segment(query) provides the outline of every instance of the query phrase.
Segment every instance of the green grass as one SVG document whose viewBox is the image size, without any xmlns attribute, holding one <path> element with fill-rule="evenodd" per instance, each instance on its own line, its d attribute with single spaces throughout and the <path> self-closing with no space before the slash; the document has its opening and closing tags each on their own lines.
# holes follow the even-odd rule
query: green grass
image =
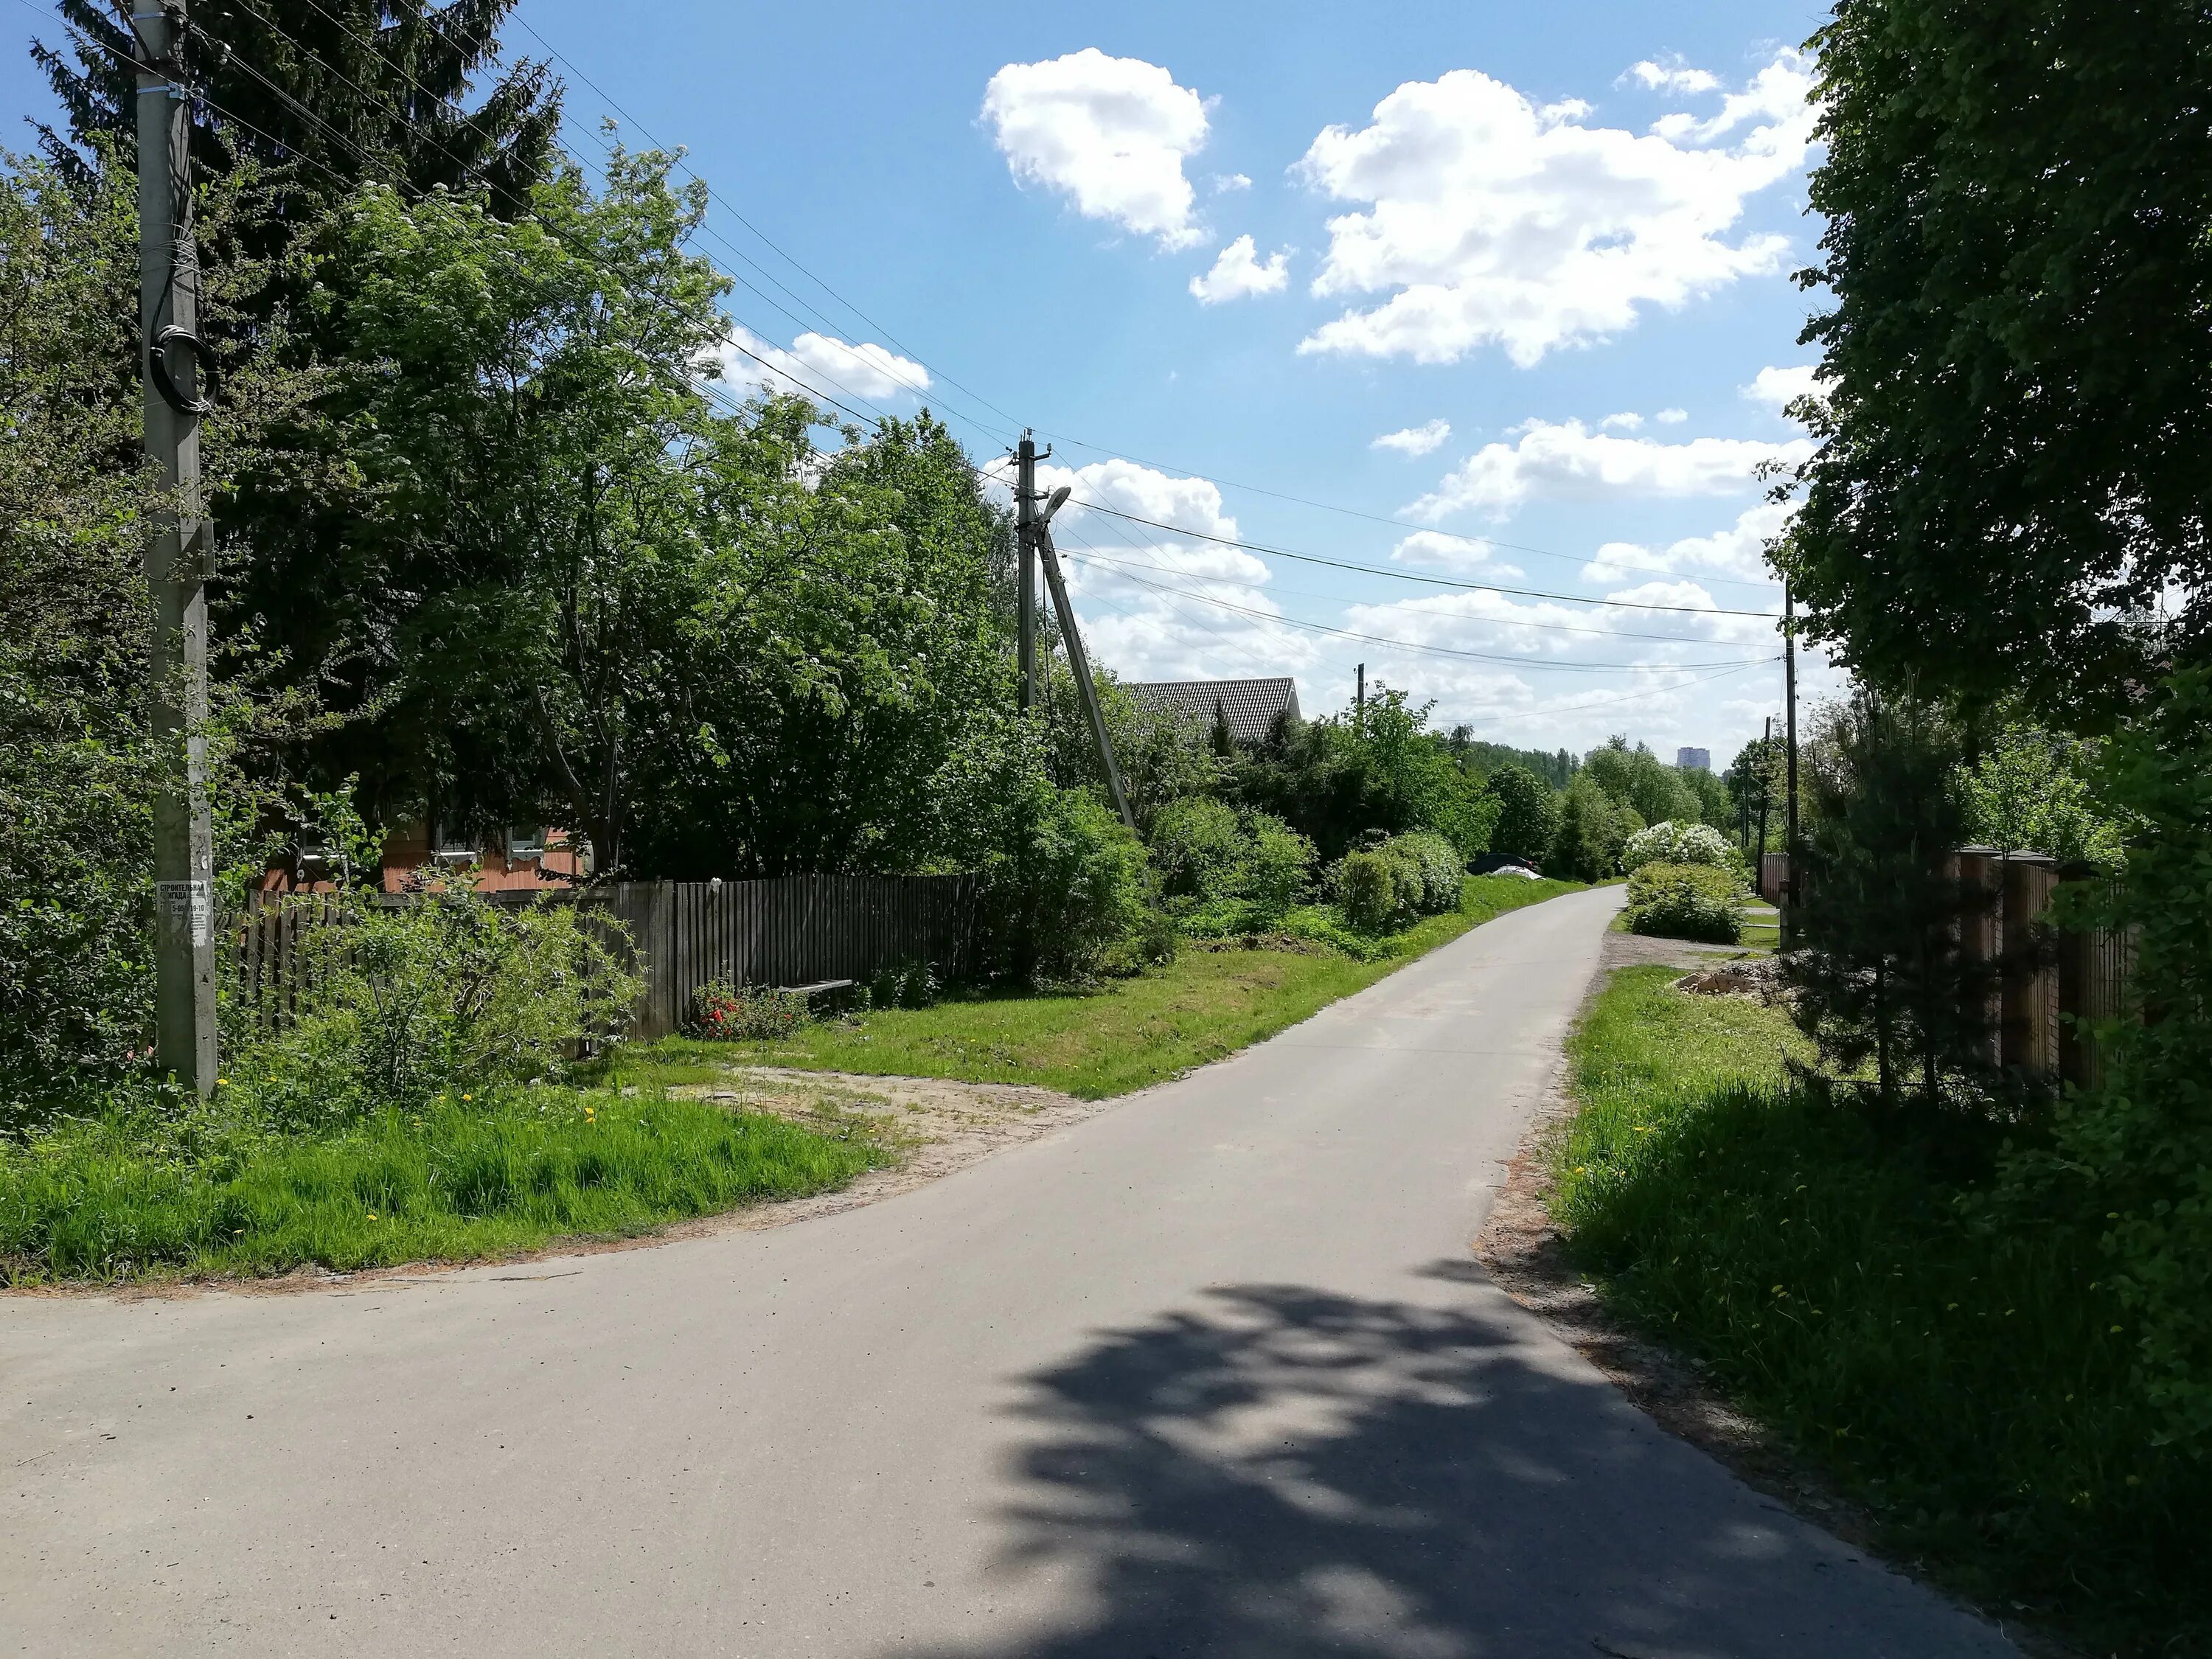
<svg viewBox="0 0 2212 1659">
<path fill-rule="evenodd" d="M 734 1043 L 670 1040 L 634 1051 L 619 1062 L 623 1080 L 692 1080 L 713 1076 L 726 1063 L 1039 1085 L 1086 1098 L 1103 1098 L 1152 1084 L 1227 1055 L 1298 1022 L 1334 1000 L 1367 987 L 1408 960 L 1504 912 L 1576 890 L 1571 883 L 1469 877 L 1461 910 L 1427 918 L 1395 940 L 1395 955 L 1376 961 L 1357 961 L 1333 951 L 1187 948 L 1173 964 L 1084 992 L 987 995 L 948 1000 L 925 1010 L 880 1010 L 859 1021 L 813 1024 L 785 1040 Z"/>
<path fill-rule="evenodd" d="M 866 1140 L 820 1134 L 769 1116 L 730 1113 L 697 1101 L 549 1088 L 514 1091 L 490 1103 L 449 1103 L 411 1117 L 392 1113 L 328 1136 L 275 1137 L 218 1127 L 196 1136 L 134 1120 L 73 1125 L 15 1147 L 0 1141 L 0 1284 L 271 1274 L 312 1264 L 342 1271 L 416 1261 L 494 1258 L 568 1238 L 636 1236 L 667 1224 L 757 1201 L 829 1190 L 886 1158 Z"/>
<path fill-rule="evenodd" d="M 2203 1571 L 2203 1545 L 2212 1534 L 2212 1484 L 2203 1468 L 2160 1451 L 2132 1379 L 2129 1325 L 2100 1273 L 2095 1247 L 1998 1215 L 1984 1200 L 1996 1146 L 1969 1134 L 1912 1135 L 1786 1083 L 1782 1060 L 1805 1049 L 1782 1012 L 1741 1000 L 1689 997 L 1671 989 L 1672 969 L 1640 968 L 1618 973 L 1571 1039 L 1571 1081 L 1580 1107 L 1559 1145 L 1551 1206 L 1575 1258 L 1626 1317 L 1700 1361 L 1715 1383 L 1872 1510 L 1887 1546 L 2008 1619 L 2027 1610 L 2110 1653 L 2183 1656 L 2212 1653 L 2212 1574 Z"/>
</svg>

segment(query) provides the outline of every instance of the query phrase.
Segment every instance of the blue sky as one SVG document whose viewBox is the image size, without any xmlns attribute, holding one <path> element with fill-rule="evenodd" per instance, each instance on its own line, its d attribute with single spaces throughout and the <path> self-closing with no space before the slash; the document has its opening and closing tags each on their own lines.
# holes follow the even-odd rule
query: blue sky
<svg viewBox="0 0 2212 1659">
<path fill-rule="evenodd" d="M 1780 410 L 1811 355 L 1795 342 L 1809 301 L 1791 280 L 1819 234 L 1805 210 L 1807 64 L 1795 52 L 1820 15 L 1805 4 L 1246 6 L 770 8 L 679 0 L 617 9 L 581 0 L 523 0 L 509 50 L 567 60 L 570 146 L 589 157 L 612 99 L 629 143 L 680 143 L 720 198 L 700 248 L 746 282 L 729 300 L 739 338 L 805 382 L 865 410 L 939 409 L 982 462 L 1030 423 L 1076 495 L 1059 527 L 1095 655 L 1133 678 L 1293 672 L 1309 713 L 1347 699 L 1355 663 L 1498 742 L 1583 750 L 1612 732 L 1729 756 L 1782 699 L 1772 626 L 1720 611 L 1778 611 L 1756 549 L 1779 522 L 1753 473 L 1759 461 L 1802 454 L 1803 434 Z M 1109 518 L 1099 506 L 1234 540 L 1455 581 L 1682 607 L 1644 611 L 1413 583 L 1301 562 Z M 0 12 L 0 112 L 46 112 L 49 100 L 20 48 L 39 21 L 18 4 Z M 1838 683 L 1810 663 L 1809 696 Z"/>
</svg>

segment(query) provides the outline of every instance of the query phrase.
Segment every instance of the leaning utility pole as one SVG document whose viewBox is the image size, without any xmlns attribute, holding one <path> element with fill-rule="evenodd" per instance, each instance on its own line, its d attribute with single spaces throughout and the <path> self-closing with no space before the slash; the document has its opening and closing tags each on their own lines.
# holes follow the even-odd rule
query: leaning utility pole
<svg viewBox="0 0 2212 1659">
<path fill-rule="evenodd" d="M 198 281 L 189 164 L 190 100 L 177 54 L 185 0 L 141 1 L 130 19 L 142 54 L 137 109 L 144 441 L 147 455 L 160 466 L 165 495 L 153 513 L 145 567 L 151 594 L 150 726 L 163 765 L 153 814 L 155 890 L 155 1058 L 158 1067 L 203 1097 L 213 1089 L 217 1066 L 211 825 L 206 785 L 209 627 L 205 583 L 213 535 L 200 491 L 198 423 L 208 406 L 198 385 L 204 349 L 196 332 Z"/>
<path fill-rule="evenodd" d="M 1068 599 L 1062 573 L 1048 529 L 1049 521 L 1071 493 L 1065 485 L 1056 492 L 1035 525 L 1034 537 L 1059 620 L 1060 632 L 1068 652 L 1071 668 L 1115 807 L 1126 825 L 1133 830 L 1135 827 L 1072 605 Z"/>
<path fill-rule="evenodd" d="M 1801 895 L 1801 867 L 1796 681 L 1794 616 L 1794 586 L 1784 581 L 1785 611 L 1784 619 L 1787 761 L 1785 838 L 1787 877 L 1784 887 L 1784 905 L 1781 913 L 1780 941 L 1785 948 L 1795 945 L 1796 928 L 1796 913 Z"/>
<path fill-rule="evenodd" d="M 1031 434 L 1025 429 L 1017 449 L 1017 478 L 1015 494 L 1018 568 L 1018 708 L 1025 713 L 1038 702 L 1039 672 L 1036 653 L 1036 572 L 1039 525 L 1036 515 L 1036 464 L 1039 458 Z"/>
</svg>

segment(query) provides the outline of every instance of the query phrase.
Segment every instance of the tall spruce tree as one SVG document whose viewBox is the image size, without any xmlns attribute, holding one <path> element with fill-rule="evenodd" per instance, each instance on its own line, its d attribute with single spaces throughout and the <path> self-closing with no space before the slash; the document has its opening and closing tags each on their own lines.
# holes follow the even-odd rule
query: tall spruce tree
<svg viewBox="0 0 2212 1659">
<path fill-rule="evenodd" d="M 417 0 L 194 0 L 179 48 L 187 80 L 209 104 L 191 129 L 194 173 L 211 177 L 251 159 L 285 182 L 287 218 L 304 223 L 355 184 L 371 179 L 416 195 L 439 185 L 459 192 L 485 191 L 503 217 L 521 209 L 555 149 L 561 90 L 542 63 L 500 64 L 497 32 L 516 0 L 452 0 L 440 7 Z M 106 146 L 118 166 L 135 167 L 137 43 L 125 21 L 96 0 L 59 0 L 70 32 L 65 47 L 37 41 L 31 49 L 66 112 L 68 133 L 41 126 L 42 145 L 58 165 L 82 176 Z M 493 76 L 485 94 L 464 108 L 477 81 Z"/>
</svg>

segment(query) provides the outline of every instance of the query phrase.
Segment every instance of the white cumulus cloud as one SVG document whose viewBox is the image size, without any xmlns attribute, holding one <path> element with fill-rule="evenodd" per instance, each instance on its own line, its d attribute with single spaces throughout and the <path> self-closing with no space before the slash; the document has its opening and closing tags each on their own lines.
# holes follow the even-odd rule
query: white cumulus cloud
<svg viewBox="0 0 2212 1659">
<path fill-rule="evenodd" d="M 1722 82 L 1709 71 L 1678 64 L 1662 64 L 1652 60 L 1643 60 L 1632 66 L 1621 79 L 1633 81 L 1648 89 L 1687 95 L 1699 95 L 1717 91 Z"/>
<path fill-rule="evenodd" d="M 1192 246 L 1203 234 L 1193 220 L 1194 191 L 1182 164 L 1203 146 L 1209 131 L 1206 102 L 1196 92 L 1176 84 L 1168 70 L 1139 59 L 1112 58 L 1092 46 L 1054 59 L 1002 66 L 988 84 L 981 112 L 1018 181 L 1042 184 L 1070 198 L 1078 212 L 1158 240 L 1168 249 Z"/>
<path fill-rule="evenodd" d="M 1658 411 L 1654 418 L 1661 423 L 1671 425 L 1682 423 L 1687 421 L 1688 416 L 1686 410 L 1677 407 L 1670 407 Z"/>
<path fill-rule="evenodd" d="M 1436 450 L 1449 438 L 1452 428 L 1447 420 L 1436 417 L 1418 427 L 1408 428 L 1379 435 L 1371 441 L 1370 448 L 1394 450 L 1412 457 L 1425 455 Z"/>
<path fill-rule="evenodd" d="M 1638 412 L 1624 411 L 1609 415 L 1602 418 L 1599 423 L 1601 428 L 1608 430 L 1638 430 L 1644 425 L 1644 417 Z"/>
<path fill-rule="evenodd" d="M 1813 141 L 1810 67 L 1793 52 L 1778 58 L 1708 121 L 1642 135 L 1583 125 L 1587 109 L 1569 103 L 1539 107 L 1517 89 L 1474 70 L 1401 85 L 1377 105 L 1366 127 L 1329 126 L 1318 136 L 1294 171 L 1331 198 L 1366 206 L 1329 221 L 1331 244 L 1312 290 L 1321 296 L 1389 295 L 1379 305 L 1348 310 L 1308 337 L 1299 349 L 1448 362 L 1492 343 L 1524 368 L 1560 347 L 1595 341 L 1631 326 L 1644 306 L 1679 306 L 1741 279 L 1776 270 L 1788 254 L 1787 239 L 1771 234 L 1732 234 L 1748 198 L 1799 171 Z"/>
<path fill-rule="evenodd" d="M 1431 524 L 1470 509 L 1502 518 L 1531 498 L 1581 501 L 1729 495 L 1753 487 L 1762 463 L 1801 461 L 1812 453 L 1808 439 L 1781 443 L 1702 437 L 1679 443 L 1591 432 L 1578 420 L 1555 423 L 1533 420 L 1520 429 L 1515 441 L 1487 444 L 1447 475 L 1436 489 L 1404 509 L 1413 517 Z"/>
<path fill-rule="evenodd" d="M 738 386 L 760 386 L 772 392 L 794 392 L 819 399 L 850 393 L 863 399 L 878 400 L 927 391 L 933 382 L 924 367 L 872 342 L 854 345 L 833 337 L 810 331 L 799 335 L 789 349 L 778 347 L 738 326 L 720 352 L 723 380 Z"/>
<path fill-rule="evenodd" d="M 1188 291 L 1206 306 L 1249 295 L 1281 291 L 1287 284 L 1287 251 L 1278 251 L 1263 261 L 1258 258 L 1253 236 L 1242 234 L 1223 248 L 1210 271 L 1190 278 Z"/>
<path fill-rule="evenodd" d="M 1762 501 L 1743 511 L 1731 526 L 1707 536 L 1684 538 L 1658 548 L 1623 542 L 1605 544 L 1582 572 L 1586 580 L 1611 583 L 1638 572 L 1698 570 L 1746 579 L 1772 579 L 1763 554 L 1767 544 L 1786 528 L 1792 509 L 1788 504 Z"/>
<path fill-rule="evenodd" d="M 1785 412 L 1788 405 L 1800 398 L 1819 395 L 1816 364 L 1784 367 L 1770 366 L 1761 368 L 1752 382 L 1741 388 L 1742 396 L 1778 414 Z"/>
<path fill-rule="evenodd" d="M 1211 180 L 1212 189 L 1218 194 L 1249 189 L 1253 182 L 1249 176 L 1241 173 L 1213 175 Z"/>
</svg>

